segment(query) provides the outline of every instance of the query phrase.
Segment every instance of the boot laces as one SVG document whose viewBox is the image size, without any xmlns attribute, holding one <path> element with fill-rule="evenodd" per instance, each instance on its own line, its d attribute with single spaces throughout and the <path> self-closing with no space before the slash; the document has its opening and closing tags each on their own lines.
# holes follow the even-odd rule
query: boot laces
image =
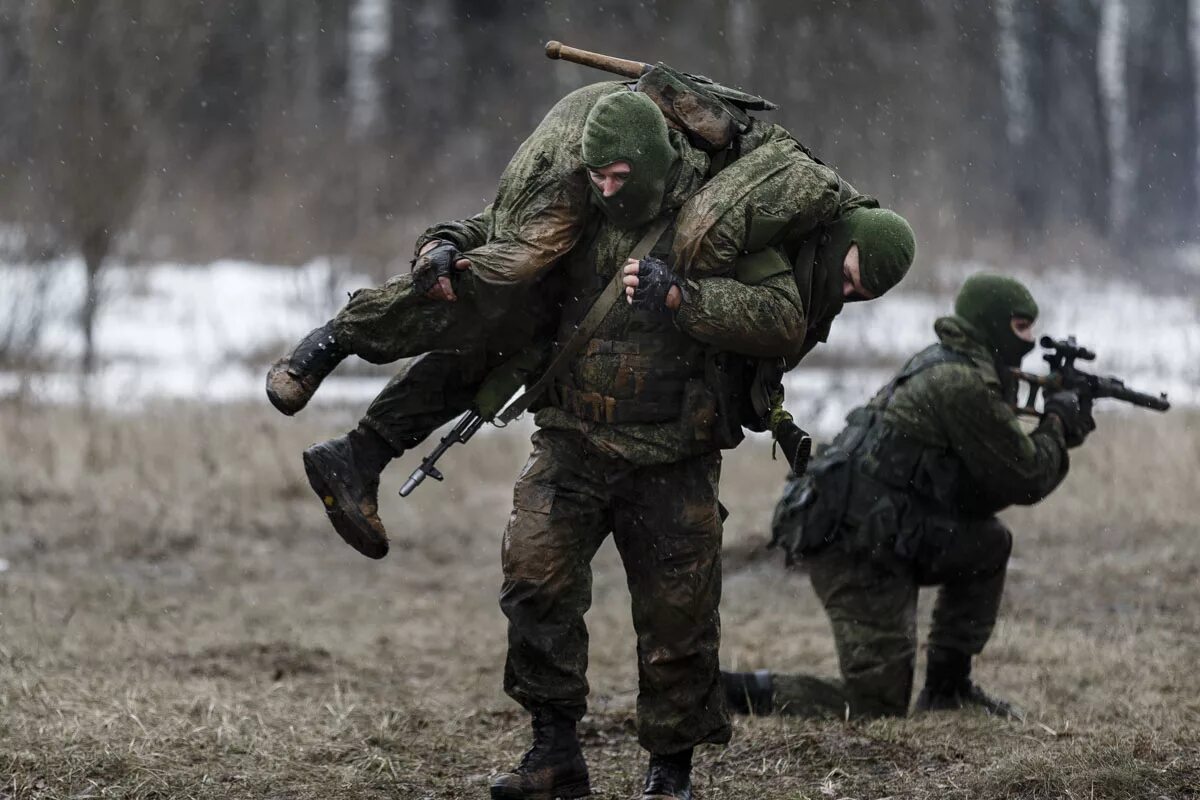
<svg viewBox="0 0 1200 800">
<path fill-rule="evenodd" d="M 535 712 L 533 722 L 533 741 L 531 745 L 522 756 L 517 769 L 521 771 L 526 769 L 541 759 L 550 756 L 554 751 L 558 742 L 556 721 L 549 715 Z"/>
</svg>

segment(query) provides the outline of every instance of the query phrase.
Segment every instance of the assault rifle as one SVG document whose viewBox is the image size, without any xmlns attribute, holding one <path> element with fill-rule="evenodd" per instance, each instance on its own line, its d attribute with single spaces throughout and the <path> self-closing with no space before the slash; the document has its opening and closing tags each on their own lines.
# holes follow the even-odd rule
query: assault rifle
<svg viewBox="0 0 1200 800">
<path fill-rule="evenodd" d="M 465 443 L 481 428 L 485 421 L 481 415 L 474 411 L 469 411 L 462 416 L 452 430 L 443 437 L 435 449 L 423 459 L 420 465 L 405 482 L 399 492 L 400 496 L 406 497 L 429 476 L 441 482 L 445 477 L 435 465 L 452 445 Z"/>
<path fill-rule="evenodd" d="M 1075 365 L 1076 361 L 1092 361 L 1097 357 L 1094 352 L 1077 344 L 1075 337 L 1071 336 L 1064 340 L 1056 340 L 1048 336 L 1043 336 L 1040 341 L 1041 346 L 1051 351 L 1042 355 L 1050 369 L 1048 375 L 1038 375 L 1014 369 L 1012 374 L 1029 386 L 1029 392 L 1025 402 L 1016 407 L 1017 413 L 1032 416 L 1041 415 L 1033 408 L 1040 388 L 1045 394 L 1062 390 L 1077 391 L 1082 406 L 1089 408 L 1093 400 L 1101 398 L 1114 398 L 1140 407 L 1165 412 L 1171 407 L 1165 392 L 1157 396 L 1129 389 L 1121 379 L 1094 375 L 1079 370 Z"/>
</svg>

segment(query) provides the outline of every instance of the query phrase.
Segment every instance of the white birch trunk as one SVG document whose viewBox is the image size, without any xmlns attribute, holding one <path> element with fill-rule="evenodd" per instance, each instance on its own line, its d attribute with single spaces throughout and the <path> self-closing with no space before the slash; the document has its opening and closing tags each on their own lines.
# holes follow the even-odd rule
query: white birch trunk
<svg viewBox="0 0 1200 800">
<path fill-rule="evenodd" d="M 1128 37 L 1128 12 L 1125 0 L 1103 0 L 1097 54 L 1097 67 L 1106 128 L 1110 168 L 1109 211 L 1110 231 L 1120 239 L 1127 232 L 1131 211 L 1136 168 L 1132 150 L 1128 97 L 1126 85 L 1126 64 Z"/>
<path fill-rule="evenodd" d="M 1194 109 L 1196 116 L 1196 155 L 1195 160 L 1196 168 L 1194 177 L 1196 185 L 1196 192 L 1197 202 L 1200 203 L 1200 0 L 1189 0 L 1189 42 L 1193 71 L 1194 93 Z"/>
<path fill-rule="evenodd" d="M 752 84 L 752 72 L 755 56 L 755 36 L 758 25 L 757 13 L 753 3 L 749 0 L 730 0 L 727 8 L 726 45 L 730 51 L 730 63 L 734 71 L 734 75 L 717 77 L 717 80 L 726 80 L 735 84 L 750 86 L 750 91 L 754 91 Z"/>
<path fill-rule="evenodd" d="M 387 0 L 354 0 L 351 10 L 348 55 L 348 91 L 351 103 L 350 118 L 350 130 L 352 135 L 360 137 L 370 132 L 381 121 L 382 97 L 382 88 L 378 67 L 380 58 L 389 51 L 391 24 L 391 8 Z"/>
<path fill-rule="evenodd" d="M 1006 136 L 1010 144 L 1019 147 L 1027 141 L 1032 125 L 1032 111 L 1028 86 L 1028 68 L 1022 47 L 1017 18 L 1016 0 L 997 0 L 995 7 L 998 29 L 999 66 L 1001 75 L 1001 87 L 1006 113 Z"/>
</svg>

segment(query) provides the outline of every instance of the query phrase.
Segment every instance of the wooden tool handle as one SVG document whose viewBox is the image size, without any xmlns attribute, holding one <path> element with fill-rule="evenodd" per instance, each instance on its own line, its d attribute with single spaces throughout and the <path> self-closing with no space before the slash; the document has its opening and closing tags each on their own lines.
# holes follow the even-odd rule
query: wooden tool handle
<svg viewBox="0 0 1200 800">
<path fill-rule="evenodd" d="M 551 41 L 546 44 L 545 52 L 548 58 L 558 60 L 564 60 L 616 74 L 631 79 L 636 79 L 653 66 L 639 61 L 618 58 L 575 48 L 563 44 L 557 41 Z"/>
</svg>

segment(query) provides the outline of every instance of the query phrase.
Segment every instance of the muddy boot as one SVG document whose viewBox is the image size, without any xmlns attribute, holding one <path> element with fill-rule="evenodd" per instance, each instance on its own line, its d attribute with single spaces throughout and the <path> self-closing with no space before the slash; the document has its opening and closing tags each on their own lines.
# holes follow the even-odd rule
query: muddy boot
<svg viewBox="0 0 1200 800">
<path fill-rule="evenodd" d="M 576 798 L 590 795 L 589 775 L 576 734 L 576 722 L 550 706 L 532 710 L 533 742 L 513 771 L 499 775 L 491 784 L 490 792 L 492 800 L 554 800 L 558 798 Z"/>
<path fill-rule="evenodd" d="M 957 710 L 973 707 L 981 708 L 991 715 L 1003 716 L 1020 721 L 1024 720 L 1024 712 L 1018 707 L 1002 699 L 990 696 L 970 679 L 971 655 L 950 649 L 929 647 L 926 683 L 916 701 L 915 710 L 919 712 Z"/>
<path fill-rule="evenodd" d="M 774 691 L 771 673 L 767 670 L 760 670 L 753 672 L 720 672 L 728 708 L 732 713 L 741 714 L 770 715 L 774 709 Z"/>
<path fill-rule="evenodd" d="M 689 749 L 672 755 L 651 755 L 643 792 L 642 800 L 693 800 L 690 777 L 693 749 Z"/>
<path fill-rule="evenodd" d="M 348 354 L 339 344 L 334 336 L 332 321 L 310 332 L 300 341 L 290 354 L 276 361 L 269 369 L 266 381 L 266 390 L 270 402 L 285 415 L 294 415 L 307 404 L 321 383 Z"/>
<path fill-rule="evenodd" d="M 337 532 L 347 543 L 366 556 L 377 559 L 384 557 L 388 551 L 388 541 L 385 529 L 378 515 L 377 500 L 380 474 L 387 463 L 398 455 L 385 440 L 372 430 L 360 424 L 358 428 L 343 436 L 314 445 L 303 453 L 303 462 L 310 485 L 324 505 L 328 518 Z"/>
</svg>

